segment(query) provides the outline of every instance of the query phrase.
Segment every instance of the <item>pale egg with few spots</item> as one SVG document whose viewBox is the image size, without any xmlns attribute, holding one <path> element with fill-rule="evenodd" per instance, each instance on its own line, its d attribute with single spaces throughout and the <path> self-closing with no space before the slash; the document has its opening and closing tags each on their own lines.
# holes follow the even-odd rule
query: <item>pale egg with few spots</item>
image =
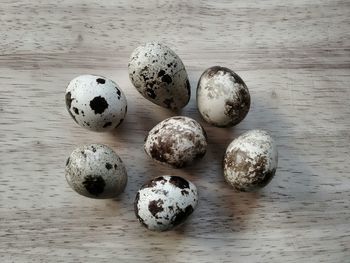
<svg viewBox="0 0 350 263">
<path fill-rule="evenodd" d="M 87 129 L 100 132 L 109 131 L 119 126 L 125 118 L 127 111 L 127 102 L 126 97 L 120 87 L 113 81 L 105 77 L 93 75 L 82 75 L 71 80 L 66 90 L 65 98 L 67 110 L 75 122 Z"/>
</svg>

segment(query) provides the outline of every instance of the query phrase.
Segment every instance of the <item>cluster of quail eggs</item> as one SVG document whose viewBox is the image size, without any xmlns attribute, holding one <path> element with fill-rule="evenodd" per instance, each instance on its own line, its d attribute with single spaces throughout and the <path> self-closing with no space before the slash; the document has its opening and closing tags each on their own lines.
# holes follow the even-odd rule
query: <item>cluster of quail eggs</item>
<svg viewBox="0 0 350 263">
<path fill-rule="evenodd" d="M 190 100 L 191 90 L 190 84 L 184 64 L 175 52 L 161 43 L 149 42 L 136 48 L 131 55 L 128 66 L 130 81 L 144 98 L 160 106 L 173 110 L 184 108 Z M 103 76 L 89 75 L 82 75 L 73 79 L 67 87 L 65 96 L 67 110 L 75 122 L 86 129 L 99 132 L 115 129 L 123 122 L 127 113 L 127 98 L 117 83 Z M 134 204 L 135 213 L 140 223 L 150 230 L 159 231 L 169 230 L 183 223 L 196 207 L 198 202 L 198 193 L 195 185 L 184 178 L 177 176 L 161 175 L 147 182 L 137 192 Z M 119 155 L 106 145 L 96 144 L 88 144 L 76 148 L 67 159 L 65 171 L 67 183 L 78 193 L 89 198 L 112 198 L 123 192 L 127 183 L 127 170 Z M 223 159 L 223 174 L 226 181 L 237 191 L 254 191 L 267 185 L 275 175 L 278 159 L 277 148 L 274 140 L 269 133 L 263 130 L 250 130 L 233 140 L 228 146 Z M 232 70 L 224 67 L 214 66 L 204 71 L 198 82 L 196 97 L 199 112 L 206 122 L 217 127 L 231 127 L 241 122 L 248 114 L 251 100 L 249 91 L 243 80 Z M 145 139 L 144 147 L 145 153 L 155 161 L 176 168 L 187 166 L 205 155 L 207 148 L 207 136 L 203 127 L 196 120 L 183 116 L 175 116 L 162 121 L 149 131 Z"/>
</svg>

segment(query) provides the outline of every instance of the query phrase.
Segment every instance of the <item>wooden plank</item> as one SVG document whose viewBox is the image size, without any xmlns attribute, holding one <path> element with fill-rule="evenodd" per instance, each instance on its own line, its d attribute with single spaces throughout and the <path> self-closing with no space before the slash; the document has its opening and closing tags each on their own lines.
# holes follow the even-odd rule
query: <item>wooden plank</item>
<svg viewBox="0 0 350 263">
<path fill-rule="evenodd" d="M 350 257 L 350 183 L 349 179 L 350 119 L 350 66 L 349 1 L 331 1 L 323 0 L 282 2 L 274 0 L 262 1 L 105 1 L 89 0 L 82 3 L 74 0 L 13 2 L 2 0 L 0 11 L 1 32 L 0 37 L 0 262 L 136 262 L 140 261 L 217 262 L 348 262 Z M 128 79 L 127 64 L 129 55 L 138 44 L 152 40 L 164 41 L 179 54 L 188 70 L 193 95 L 189 104 L 181 112 L 173 113 L 152 104 L 139 95 Z M 200 195 L 199 206 L 186 224 L 174 231 L 156 234 L 141 227 L 134 216 L 133 202 L 137 189 L 148 179 L 161 174 L 172 174 L 186 177 L 197 185 Z M 73 122 L 65 109 L 64 88 L 73 77 L 86 73 L 100 74 L 115 80 L 126 93 L 128 101 L 128 115 L 123 125 L 112 133 L 95 133 L 82 129 Z M 268 129 L 276 137 L 280 156 L 277 174 L 269 186 L 257 193 L 236 193 L 223 181 L 221 162 L 225 148 L 232 139 L 245 131 L 254 128 Z M 129 179 L 125 193 L 114 200 L 94 200 L 79 196 L 70 189 L 64 178 L 64 165 L 67 157 L 77 145 L 93 142 L 107 144 L 118 152 L 127 166 Z M 197 111 L 194 94 L 199 76 L 208 67 L 217 64 L 230 67 L 244 79 L 251 92 L 252 106 L 247 118 L 234 129 L 219 129 L 204 123 Z M 177 114 L 189 116 L 201 122 L 209 135 L 209 149 L 203 160 L 188 168 L 176 170 L 153 163 L 143 152 L 143 140 L 148 130 L 165 118 Z"/>
</svg>

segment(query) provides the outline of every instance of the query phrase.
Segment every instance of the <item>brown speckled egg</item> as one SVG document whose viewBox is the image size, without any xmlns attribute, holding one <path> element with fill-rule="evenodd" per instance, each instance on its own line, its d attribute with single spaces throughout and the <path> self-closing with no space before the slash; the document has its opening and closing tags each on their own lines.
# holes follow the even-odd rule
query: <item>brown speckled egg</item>
<svg viewBox="0 0 350 263">
<path fill-rule="evenodd" d="M 194 210 L 196 208 L 198 201 L 198 194 L 195 185 L 189 181 L 179 176 L 165 176 L 167 175 L 155 178 L 144 184 L 138 192 L 136 196 L 134 204 L 135 214 L 143 226 L 150 230 L 157 231 L 167 231 L 183 223 Z"/>
<path fill-rule="evenodd" d="M 144 148 L 146 153 L 155 160 L 161 163 L 167 164 L 175 168 L 180 168 L 193 162 L 194 160 L 202 158 L 206 154 L 207 142 L 206 133 L 200 124 L 196 121 L 190 118 L 182 116 L 175 116 L 177 117 L 172 117 L 165 120 L 156 125 L 148 134 L 145 140 Z"/>
<path fill-rule="evenodd" d="M 248 88 L 242 79 L 233 71 L 227 68 L 218 66 L 213 66 L 215 67 L 208 68 L 201 76 L 198 83 L 197 92 L 197 105 L 200 113 L 206 122 L 218 127 L 228 127 L 236 125 L 242 121 L 246 116 L 250 107 L 250 96 Z"/>
<path fill-rule="evenodd" d="M 224 174 L 225 180 L 237 190 L 242 191 L 254 191 L 267 185 L 271 180 L 275 174 L 278 163 L 278 154 L 275 142 L 268 132 L 261 130 L 250 130 L 232 141 L 228 147 L 225 154 L 223 164 Z"/>
<path fill-rule="evenodd" d="M 127 182 L 127 175 L 125 167 L 120 157 L 110 148 L 104 145 L 98 144 L 90 144 L 81 146 L 75 149 L 67 160 L 65 171 L 66 179 L 71 188 L 81 195 L 92 198 L 104 199 L 105 198 L 112 198 L 120 194 L 125 189 Z"/>
</svg>

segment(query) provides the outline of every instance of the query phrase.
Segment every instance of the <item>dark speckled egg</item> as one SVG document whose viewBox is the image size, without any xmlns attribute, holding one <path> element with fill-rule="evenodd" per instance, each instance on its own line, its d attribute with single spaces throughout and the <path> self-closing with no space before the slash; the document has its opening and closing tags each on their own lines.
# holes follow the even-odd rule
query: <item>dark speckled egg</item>
<svg viewBox="0 0 350 263">
<path fill-rule="evenodd" d="M 128 66 L 130 80 L 139 92 L 148 100 L 160 106 L 174 110 L 182 108 L 189 102 L 191 91 L 187 73 L 183 63 L 176 53 L 168 47 L 163 44 L 155 42 L 149 42 L 138 47 L 132 52 Z"/>
<path fill-rule="evenodd" d="M 170 230 L 183 223 L 194 210 L 196 208 L 198 200 L 198 194 L 195 185 L 189 181 L 181 177 L 175 176 L 168 176 L 164 175 L 153 179 L 143 185 L 137 194 L 134 202 L 135 214 L 143 226 L 150 230 L 157 231 L 165 231 Z"/>
<path fill-rule="evenodd" d="M 71 188 L 81 195 L 92 198 L 104 199 L 107 198 L 112 198 L 120 194 L 125 189 L 127 182 L 127 173 L 124 165 L 120 157 L 110 148 L 104 145 L 98 144 L 90 144 L 81 146 L 75 149 L 67 160 L 65 171 L 66 179 Z"/>
</svg>

